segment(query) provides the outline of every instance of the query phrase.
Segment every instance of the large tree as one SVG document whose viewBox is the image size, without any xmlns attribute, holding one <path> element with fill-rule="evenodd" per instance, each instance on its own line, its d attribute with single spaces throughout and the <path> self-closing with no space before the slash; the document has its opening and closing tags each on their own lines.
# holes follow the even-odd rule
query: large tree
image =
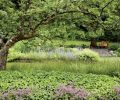
<svg viewBox="0 0 120 100">
<path fill-rule="evenodd" d="M 55 22 L 57 23 L 66 21 L 70 23 L 73 22 L 77 25 L 77 21 L 79 21 L 85 16 L 89 16 L 91 19 L 92 20 L 85 22 L 89 24 L 87 25 L 92 25 L 92 27 L 91 29 L 95 30 L 99 25 L 102 19 L 102 13 L 103 13 L 105 8 L 115 0 L 101 0 L 106 2 L 101 3 L 102 7 L 98 7 L 99 1 L 100 0 L 0 0 L 0 69 L 4 69 L 6 68 L 6 64 L 8 52 L 11 47 L 16 43 L 19 41 L 24 40 L 26 40 L 34 37 L 38 35 L 38 34 L 42 34 L 41 28 L 50 25 Z M 86 19 L 87 21 L 87 17 L 85 17 Z M 97 7 L 96 9 L 94 8 Z"/>
</svg>

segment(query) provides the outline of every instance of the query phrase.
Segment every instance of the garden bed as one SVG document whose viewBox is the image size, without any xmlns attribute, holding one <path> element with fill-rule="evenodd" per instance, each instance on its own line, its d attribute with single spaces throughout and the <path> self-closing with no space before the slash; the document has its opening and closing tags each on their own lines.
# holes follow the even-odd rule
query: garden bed
<svg viewBox="0 0 120 100">
<path fill-rule="evenodd" d="M 18 89 L 30 89 L 31 92 L 29 96 L 24 97 L 24 99 L 27 98 L 25 99 L 29 98 L 29 100 L 43 99 L 44 100 L 50 100 L 54 98 L 55 98 L 56 93 L 55 91 L 59 86 L 64 85 L 73 85 L 77 88 L 83 88 L 90 93 L 93 98 L 94 96 L 94 100 L 98 100 L 96 99 L 100 97 L 105 98 L 107 98 L 104 100 L 110 100 L 111 97 L 115 96 L 114 91 L 114 87 L 119 86 L 120 84 L 118 81 L 119 80 L 118 78 L 114 78 L 104 75 L 86 74 L 78 74 L 66 72 L 51 72 L 39 71 L 27 72 L 9 71 L 2 71 L 4 72 L 0 72 L 0 90 L 2 94 L 7 93 L 12 89 L 17 91 Z M 63 99 L 61 100 L 65 100 L 67 99 Z M 22 90 L 20 91 L 23 92 Z M 1 96 L 2 98 L 2 95 Z"/>
</svg>

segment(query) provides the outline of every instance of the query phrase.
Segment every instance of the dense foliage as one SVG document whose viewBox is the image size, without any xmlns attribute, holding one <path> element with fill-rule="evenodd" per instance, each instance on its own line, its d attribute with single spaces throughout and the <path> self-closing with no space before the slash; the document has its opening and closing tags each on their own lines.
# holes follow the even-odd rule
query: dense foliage
<svg viewBox="0 0 120 100">
<path fill-rule="evenodd" d="M 88 61 L 92 62 L 93 61 L 99 61 L 100 59 L 100 55 L 96 52 L 93 51 L 89 49 L 85 49 L 82 51 L 77 52 L 77 54 L 75 55 L 77 55 L 79 60 L 82 60 L 86 62 Z"/>
<path fill-rule="evenodd" d="M 39 37 L 43 43 L 47 40 L 50 39 L 56 38 L 58 37 L 63 39 L 67 38 L 76 39 L 85 39 L 89 40 L 94 38 L 98 38 L 101 36 L 108 35 L 113 37 L 114 34 L 115 39 L 113 39 L 119 41 L 119 33 L 120 27 L 119 22 L 120 18 L 119 9 L 119 5 L 120 1 L 118 0 L 88 0 L 36 0 L 6 0 L 1 0 L 0 3 L 0 55 L 0 67 L 1 69 L 5 69 L 6 65 L 7 57 L 9 49 L 15 44 L 19 41 L 23 40 L 27 40 L 34 37 Z"/>
<path fill-rule="evenodd" d="M 89 49 L 83 49 L 86 48 L 93 47 L 92 45 L 96 44 L 94 47 L 98 47 L 95 39 L 101 40 L 120 41 L 120 0 L 0 0 L 0 70 L 6 69 L 6 71 L 0 71 L 0 100 L 65 100 L 120 100 L 120 61 L 119 57 L 113 58 L 109 58 L 105 57 L 100 59 L 100 56 L 112 56 L 114 53 L 116 56 L 120 56 L 120 46 L 115 44 L 113 45 L 109 45 L 109 50 L 115 50 L 110 52 L 108 49 L 103 49 L 105 55 L 98 49 L 99 54 Z M 75 42 L 66 43 L 64 42 L 69 39 L 72 40 L 91 40 L 91 44 L 87 42 L 78 43 L 74 44 Z M 60 39 L 60 43 L 57 44 L 58 39 Z M 14 45 L 18 42 L 19 42 L 15 47 Z M 14 62 L 16 61 L 22 61 L 20 62 Z M 7 65 L 8 68 L 6 68 L 6 63 Z M 61 39 L 63 40 L 61 43 Z M 26 40 L 28 41 L 21 41 Z M 69 47 L 71 48 L 64 48 Z M 6 62 L 9 61 L 9 63 Z"/>
<path fill-rule="evenodd" d="M 66 85 L 70 84 L 75 86 L 77 88 L 84 88 L 89 92 L 91 93 L 91 96 L 97 98 L 97 97 L 110 98 L 113 96 L 114 96 L 113 90 L 114 88 L 115 87 L 120 85 L 117 78 L 113 78 L 108 76 L 103 75 L 85 74 L 77 74 L 65 72 L 44 72 L 40 71 L 28 72 L 20 72 L 16 71 L 12 72 L 5 71 L 1 72 L 0 73 L 0 90 L 2 93 L 5 92 L 13 90 L 23 89 L 30 89 L 31 91 L 31 95 L 29 96 L 29 100 L 30 100 L 30 98 L 34 100 L 35 99 L 44 99 L 51 100 L 52 97 L 52 100 L 55 96 L 55 91 L 59 86 L 63 84 Z M 106 98 L 105 100 L 107 100 Z M 109 98 L 108 100 L 110 100 Z"/>
<path fill-rule="evenodd" d="M 65 48 L 61 47 L 63 48 L 57 48 L 50 50 L 40 50 L 40 48 L 37 48 L 39 49 L 35 51 L 31 51 L 27 53 L 21 53 L 21 52 L 14 49 L 10 49 L 10 54 L 8 56 L 8 61 L 11 62 L 15 61 L 19 60 L 18 61 L 23 59 L 24 61 L 25 59 L 28 60 L 26 59 L 31 60 L 29 59 L 39 61 L 42 59 L 46 59 L 47 61 L 47 59 L 51 60 L 49 59 L 66 60 L 64 59 L 69 60 L 73 60 L 77 61 L 77 60 L 86 62 L 89 61 L 87 62 L 92 62 L 92 61 L 96 62 L 100 60 L 100 56 L 99 53 L 96 52 L 92 50 L 88 49 L 82 49 L 80 50 L 76 48 Z"/>
<path fill-rule="evenodd" d="M 5 0 L 1 0 L 0 3 L 0 27 L 1 25 L 0 33 L 0 37 L 1 37 L 6 40 L 4 42 L 11 38 L 12 35 L 13 37 L 13 34 L 28 34 L 32 32 L 32 30 L 36 29 L 40 23 L 41 26 L 40 20 L 42 23 L 47 24 L 47 21 L 52 20 L 52 23 L 49 23 L 49 25 L 42 26 L 40 29 L 38 27 L 37 33 L 40 33 L 40 37 L 46 36 L 46 34 L 49 38 L 49 33 L 51 33 L 51 38 L 54 34 L 58 35 L 57 34 L 63 38 L 67 36 L 79 38 L 85 38 L 85 36 L 89 37 L 95 37 L 99 35 L 101 36 L 104 32 L 104 30 L 107 35 L 111 36 L 111 35 L 119 36 L 119 17 L 120 19 L 119 12 L 119 0 L 110 0 L 112 1 L 106 0 L 90 0 L 92 1 L 86 0 L 72 0 L 74 1 L 68 0 L 49 0 L 45 1 L 39 0 L 17 0 L 15 3 L 15 0 L 8 0 L 10 1 Z M 118 33 L 118 35 L 114 34 Z"/>
</svg>

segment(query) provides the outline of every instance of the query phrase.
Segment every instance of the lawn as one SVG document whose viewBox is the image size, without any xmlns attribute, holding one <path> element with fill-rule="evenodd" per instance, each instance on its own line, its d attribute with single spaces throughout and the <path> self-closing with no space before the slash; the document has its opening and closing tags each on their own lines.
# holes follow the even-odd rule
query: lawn
<svg viewBox="0 0 120 100">
<path fill-rule="evenodd" d="M 38 61 L 29 63 L 28 61 L 28 63 L 22 62 L 16 62 L 8 63 L 7 67 L 9 71 L 10 70 L 17 70 L 21 71 L 24 70 L 28 71 L 37 70 L 41 69 L 39 70 L 52 71 L 62 71 L 60 72 L 64 71 L 64 72 L 85 73 L 102 74 L 111 75 L 115 73 L 116 72 L 120 72 L 120 58 L 118 57 L 119 58 L 114 57 L 108 58 L 109 57 L 104 57 L 100 60 L 102 61 L 96 62 L 85 62 L 81 61 L 69 60 L 60 60 L 50 59 L 52 60 L 45 59 L 41 59 Z"/>
</svg>

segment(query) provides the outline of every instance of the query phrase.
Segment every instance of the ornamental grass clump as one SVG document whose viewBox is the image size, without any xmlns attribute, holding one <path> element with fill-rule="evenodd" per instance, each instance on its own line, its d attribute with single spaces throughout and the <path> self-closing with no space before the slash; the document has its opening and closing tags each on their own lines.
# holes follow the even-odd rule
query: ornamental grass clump
<svg viewBox="0 0 120 100">
<path fill-rule="evenodd" d="M 76 55 L 79 60 L 86 61 L 100 61 L 100 55 L 96 52 L 93 51 L 89 49 L 85 49 L 81 51 L 76 54 Z"/>
</svg>

